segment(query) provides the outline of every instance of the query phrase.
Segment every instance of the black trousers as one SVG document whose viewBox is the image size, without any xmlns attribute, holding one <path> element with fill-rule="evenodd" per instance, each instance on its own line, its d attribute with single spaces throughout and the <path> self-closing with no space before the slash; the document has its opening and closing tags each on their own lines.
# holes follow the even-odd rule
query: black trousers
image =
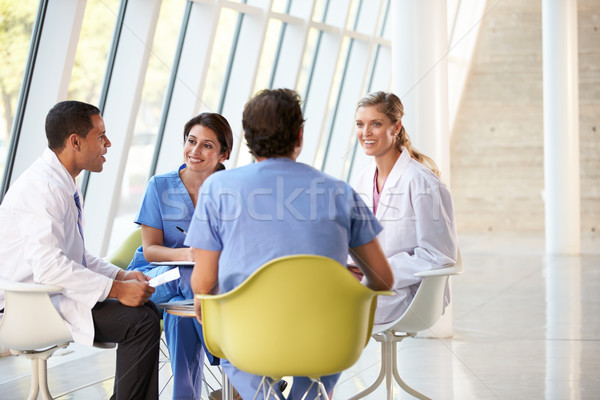
<svg viewBox="0 0 600 400">
<path fill-rule="evenodd" d="M 95 332 L 95 342 L 110 342 L 117 343 L 114 391 L 111 399 L 122 400 L 158 400 L 158 365 L 160 334 L 160 321 L 157 307 L 150 301 L 141 307 L 129 307 L 122 304 L 115 299 L 108 299 L 96 304 L 92 310 Z"/>
</svg>

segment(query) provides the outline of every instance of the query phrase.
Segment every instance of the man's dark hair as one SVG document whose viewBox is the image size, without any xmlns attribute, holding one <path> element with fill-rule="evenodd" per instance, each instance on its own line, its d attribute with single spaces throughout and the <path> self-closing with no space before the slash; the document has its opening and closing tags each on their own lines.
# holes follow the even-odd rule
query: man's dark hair
<svg viewBox="0 0 600 400">
<path fill-rule="evenodd" d="M 301 99 L 295 91 L 288 89 L 278 89 L 272 90 L 266 89 L 261 91 L 246 103 L 243 113 L 242 123 L 247 143 L 251 153 L 257 157 L 267 157 L 288 156 L 292 154 L 298 142 L 298 135 L 304 123 L 301 107 Z"/>
<path fill-rule="evenodd" d="M 45 125 L 46 136 L 48 141 L 48 147 L 53 150 L 61 150 L 64 146 L 67 138 L 73 133 L 85 138 L 89 132 L 93 127 L 91 116 L 100 114 L 100 110 L 93 105 L 77 101 L 64 101 L 56 104 L 47 114 Z"/>
</svg>

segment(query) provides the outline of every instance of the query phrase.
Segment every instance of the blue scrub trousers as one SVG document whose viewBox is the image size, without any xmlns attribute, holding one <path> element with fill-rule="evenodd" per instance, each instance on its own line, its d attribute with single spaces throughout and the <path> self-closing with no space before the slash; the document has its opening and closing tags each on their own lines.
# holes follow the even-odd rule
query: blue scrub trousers
<svg viewBox="0 0 600 400">
<path fill-rule="evenodd" d="M 219 365 L 220 359 L 213 356 L 204 348 L 202 327 L 195 318 L 180 317 L 167 313 L 163 313 L 164 330 L 169 352 L 171 367 L 173 374 L 173 399 L 200 399 L 202 390 L 202 376 L 204 355 L 206 354 L 212 365 Z M 190 280 L 193 267 L 179 267 L 180 278 L 157 287 L 151 299 L 156 304 L 193 298 Z M 144 273 L 150 277 L 157 276 L 172 268 L 168 266 L 159 266 Z"/>
</svg>

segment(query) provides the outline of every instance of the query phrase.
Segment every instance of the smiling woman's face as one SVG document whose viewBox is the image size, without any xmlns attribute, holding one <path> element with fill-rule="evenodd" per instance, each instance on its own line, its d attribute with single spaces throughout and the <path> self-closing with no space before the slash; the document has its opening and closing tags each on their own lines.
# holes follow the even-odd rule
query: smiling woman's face
<svg viewBox="0 0 600 400">
<path fill-rule="evenodd" d="M 211 173 L 215 170 L 217 164 L 225 160 L 225 155 L 221 154 L 221 148 L 217 136 L 214 131 L 201 125 L 195 125 L 190 131 L 184 145 L 184 162 L 190 170 L 199 171 L 207 171 Z"/>
<path fill-rule="evenodd" d="M 378 111 L 377 106 L 367 106 L 365 107 L 359 107 L 356 112 L 355 120 L 357 137 L 366 154 L 370 156 L 378 157 L 382 157 L 395 150 L 395 136 L 398 132 L 402 122 L 393 123 L 384 113 Z"/>
</svg>

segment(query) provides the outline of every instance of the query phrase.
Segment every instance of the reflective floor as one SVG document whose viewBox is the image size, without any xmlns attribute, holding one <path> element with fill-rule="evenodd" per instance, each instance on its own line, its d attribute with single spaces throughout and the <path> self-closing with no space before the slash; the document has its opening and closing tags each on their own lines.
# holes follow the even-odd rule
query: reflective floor
<svg viewBox="0 0 600 400">
<path fill-rule="evenodd" d="M 453 339 L 408 338 L 398 346 L 398 361 L 400 374 L 408 384 L 434 399 L 599 399 L 600 394 L 600 238 L 593 236 L 583 237 L 583 254 L 574 258 L 544 255 L 543 236 L 491 236 L 461 236 L 461 247 L 466 273 L 453 279 L 453 301 L 452 306 L 454 333 Z M 57 399 L 107 399 L 112 391 L 114 363 L 114 351 L 93 349 L 72 345 L 49 360 L 50 390 Z M 334 392 L 333 400 L 347 399 L 369 385 L 378 375 L 380 358 L 378 344 L 372 341 L 367 347 L 358 363 L 343 374 Z M 16 357 L 0 357 L 0 399 L 25 399 L 29 384 L 29 365 L 27 360 Z M 170 375 L 169 365 L 165 364 L 160 373 L 161 382 L 165 384 Z M 381 387 L 366 399 L 385 399 L 385 391 Z M 393 399 L 408 399 L 413 398 L 395 387 Z M 168 383 L 161 399 L 171 399 L 171 389 Z M 435 336 L 435 329 L 428 333 Z"/>
</svg>

